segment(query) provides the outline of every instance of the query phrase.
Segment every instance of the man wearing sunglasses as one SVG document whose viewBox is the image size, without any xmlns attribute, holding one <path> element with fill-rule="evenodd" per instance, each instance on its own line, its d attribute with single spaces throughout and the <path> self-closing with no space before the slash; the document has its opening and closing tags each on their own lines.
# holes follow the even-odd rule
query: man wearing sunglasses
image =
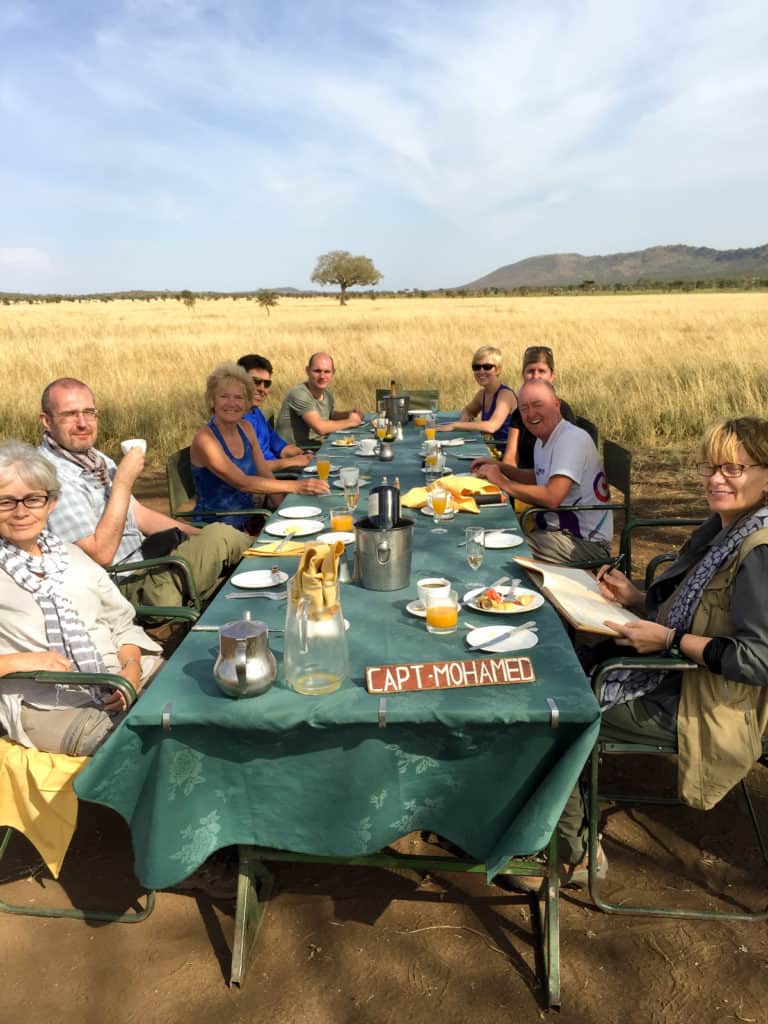
<svg viewBox="0 0 768 1024">
<path fill-rule="evenodd" d="M 255 390 L 253 408 L 243 417 L 252 424 L 263 455 L 267 461 L 273 462 L 272 471 L 294 468 L 303 469 L 311 462 L 312 454 L 304 451 L 295 444 L 291 444 L 284 440 L 270 424 L 261 411 L 261 405 L 265 402 L 272 384 L 273 367 L 268 359 L 258 354 L 249 354 L 238 358 L 238 365 L 245 369 L 253 381 Z"/>
<path fill-rule="evenodd" d="M 204 600 L 215 591 L 221 578 L 237 565 L 252 541 L 247 534 L 219 522 L 200 529 L 145 506 L 132 495 L 133 486 L 144 468 L 144 450 L 133 446 L 117 465 L 95 447 L 98 431 L 98 412 L 92 391 L 81 381 L 65 377 L 50 383 L 42 393 L 40 417 L 45 431 L 39 452 L 55 466 L 62 490 L 48 521 L 49 529 L 63 540 L 75 544 L 102 566 L 175 553 L 188 560 L 200 595 Z M 181 605 L 186 597 L 179 574 L 168 571 L 153 571 L 120 586 L 127 598 L 134 604 L 171 607 Z"/>
</svg>

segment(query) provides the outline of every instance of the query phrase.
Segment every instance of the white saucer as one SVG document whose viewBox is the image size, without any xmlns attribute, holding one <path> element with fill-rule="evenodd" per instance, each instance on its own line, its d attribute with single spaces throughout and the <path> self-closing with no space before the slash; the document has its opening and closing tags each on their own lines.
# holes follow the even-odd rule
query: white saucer
<svg viewBox="0 0 768 1024">
<path fill-rule="evenodd" d="M 426 610 L 423 604 L 420 600 L 413 600 L 406 605 L 406 611 L 413 616 L 421 618 L 426 618 Z"/>
<path fill-rule="evenodd" d="M 363 452 L 358 450 L 354 453 L 360 457 L 377 457 L 379 452 Z"/>
<path fill-rule="evenodd" d="M 473 649 L 482 650 L 491 653 L 504 653 L 529 649 L 537 645 L 539 637 L 535 631 L 526 629 L 515 631 L 512 636 L 508 637 L 500 642 L 494 642 L 493 638 L 501 636 L 507 631 L 507 627 L 482 627 L 469 631 L 465 638 L 468 646 Z"/>
<path fill-rule="evenodd" d="M 486 531 L 484 537 L 484 545 L 486 549 L 506 549 L 515 547 L 523 543 L 523 537 L 513 533 L 502 531 Z"/>
<path fill-rule="evenodd" d="M 283 517 L 291 519 L 308 519 L 322 515 L 322 511 L 320 507 L 316 506 L 306 506 L 298 505 L 293 507 L 280 508 L 277 513 Z"/>
<path fill-rule="evenodd" d="M 263 589 L 279 585 L 286 582 L 288 578 L 287 572 L 279 571 L 273 574 L 271 570 L 253 570 L 240 573 L 231 577 L 230 580 L 233 586 L 244 589 Z"/>
<path fill-rule="evenodd" d="M 345 544 L 354 543 L 356 539 L 355 533 L 347 531 L 332 531 L 321 534 L 316 538 L 319 542 L 331 544 L 340 541 Z"/>
<path fill-rule="evenodd" d="M 264 528 L 264 532 L 273 536 L 282 537 L 297 537 L 306 536 L 320 531 L 324 529 L 325 525 L 321 520 L 309 519 L 297 521 L 293 523 L 279 522 L 270 523 Z"/>
</svg>

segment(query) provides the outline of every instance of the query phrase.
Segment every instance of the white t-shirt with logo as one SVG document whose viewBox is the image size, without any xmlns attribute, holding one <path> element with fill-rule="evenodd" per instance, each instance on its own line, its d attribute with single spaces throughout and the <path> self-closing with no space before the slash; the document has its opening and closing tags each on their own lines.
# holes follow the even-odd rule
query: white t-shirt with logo
<svg viewBox="0 0 768 1024">
<path fill-rule="evenodd" d="M 565 420 L 561 420 L 545 443 L 537 438 L 534 448 L 534 466 L 537 485 L 546 485 L 553 476 L 564 476 L 572 480 L 572 485 L 562 505 L 570 506 L 610 503 L 610 492 L 602 463 L 594 443 L 587 432 Z M 564 510 L 536 514 L 536 528 L 552 531 L 562 531 L 586 540 L 613 540 L 613 519 L 611 509 L 600 510 L 570 511 Z"/>
</svg>

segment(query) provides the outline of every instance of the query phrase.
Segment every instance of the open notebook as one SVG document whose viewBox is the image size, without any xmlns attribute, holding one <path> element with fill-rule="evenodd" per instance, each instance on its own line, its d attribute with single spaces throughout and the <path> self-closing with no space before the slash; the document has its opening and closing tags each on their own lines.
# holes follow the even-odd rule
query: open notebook
<svg viewBox="0 0 768 1024">
<path fill-rule="evenodd" d="M 539 587 L 561 614 L 576 630 L 611 636 L 619 635 L 604 624 L 605 619 L 619 623 L 638 621 L 638 616 L 603 597 L 595 577 L 585 570 L 536 561 L 525 557 L 515 557 L 514 561 L 535 577 Z"/>
</svg>

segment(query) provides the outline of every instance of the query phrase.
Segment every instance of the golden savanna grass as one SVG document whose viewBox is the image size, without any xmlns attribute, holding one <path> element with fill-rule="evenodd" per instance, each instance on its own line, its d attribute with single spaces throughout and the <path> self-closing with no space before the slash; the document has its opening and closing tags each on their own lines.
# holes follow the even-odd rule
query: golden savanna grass
<svg viewBox="0 0 768 1024">
<path fill-rule="evenodd" d="M 497 345 L 505 355 L 505 381 L 518 385 L 522 350 L 531 343 L 553 346 L 558 368 L 557 387 L 577 411 L 596 421 L 602 434 L 638 448 L 686 444 L 698 437 L 704 426 L 721 415 L 768 414 L 768 296 L 764 293 L 451 299 L 354 299 L 344 308 L 333 298 L 282 298 L 269 317 L 254 301 L 226 299 L 200 301 L 190 310 L 176 300 L 94 302 L 0 306 L 0 367 L 3 384 L 0 436 L 37 440 L 39 397 L 46 382 L 63 375 L 81 378 L 93 388 L 101 413 L 100 446 L 114 454 L 120 437 L 147 437 L 155 466 L 170 452 L 186 444 L 206 416 L 202 398 L 206 375 L 218 363 L 252 351 L 267 355 L 275 365 L 275 382 L 267 411 L 276 411 L 286 388 L 303 378 L 308 354 L 321 349 L 333 353 L 338 367 L 334 388 L 338 407 L 373 407 L 374 389 L 397 379 L 398 388 L 439 387 L 442 409 L 459 409 L 473 392 L 470 355 L 481 344 Z"/>
</svg>

